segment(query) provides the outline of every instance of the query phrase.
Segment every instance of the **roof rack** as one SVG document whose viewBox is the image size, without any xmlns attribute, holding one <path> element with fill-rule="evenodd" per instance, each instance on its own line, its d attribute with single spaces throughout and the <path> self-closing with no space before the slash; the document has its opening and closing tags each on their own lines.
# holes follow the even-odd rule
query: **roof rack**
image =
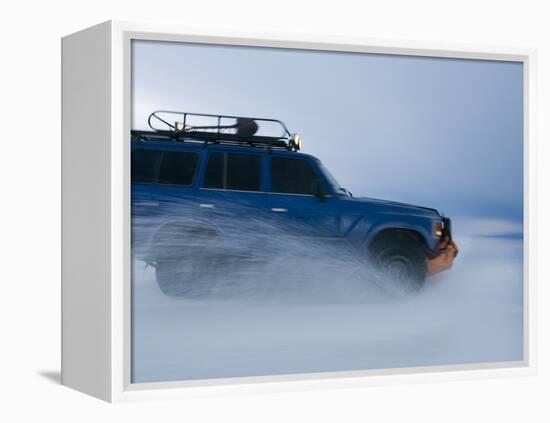
<svg viewBox="0 0 550 423">
<path fill-rule="evenodd" d="M 291 134 L 283 122 L 275 119 L 257 118 L 237 116 L 194 113 L 159 110 L 151 113 L 148 118 L 148 125 L 155 134 L 154 138 L 164 138 L 179 141 L 185 141 L 189 140 L 202 142 L 206 144 L 225 144 L 243 146 L 253 146 L 275 148 L 280 148 L 295 151 L 301 150 L 301 137 L 297 134 Z M 131 131 L 138 136 L 143 140 L 150 139 L 151 132 L 141 131 Z"/>
</svg>

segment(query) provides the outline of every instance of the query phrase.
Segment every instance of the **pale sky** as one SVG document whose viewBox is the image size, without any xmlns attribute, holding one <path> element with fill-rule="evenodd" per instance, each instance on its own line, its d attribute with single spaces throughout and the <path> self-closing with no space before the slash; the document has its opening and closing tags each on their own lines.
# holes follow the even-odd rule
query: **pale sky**
<svg viewBox="0 0 550 423">
<path fill-rule="evenodd" d="M 284 121 L 292 132 L 298 132 L 303 138 L 303 151 L 321 159 L 340 183 L 356 196 L 378 197 L 434 207 L 450 215 L 521 220 L 523 207 L 523 69 L 522 63 L 294 50 L 140 41 L 133 41 L 133 128 L 146 128 L 147 115 L 156 109 L 275 118 Z"/>
</svg>

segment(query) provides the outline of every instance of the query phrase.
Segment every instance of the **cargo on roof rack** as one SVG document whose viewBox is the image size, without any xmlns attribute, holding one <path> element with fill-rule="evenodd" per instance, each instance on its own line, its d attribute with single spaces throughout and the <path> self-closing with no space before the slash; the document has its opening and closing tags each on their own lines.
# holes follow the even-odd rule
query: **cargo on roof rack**
<svg viewBox="0 0 550 423">
<path fill-rule="evenodd" d="M 226 115 L 220 115 L 158 110 L 149 115 L 148 124 L 152 131 L 131 131 L 141 141 L 160 139 L 179 141 L 201 142 L 207 144 L 226 144 L 230 145 L 275 148 L 280 148 L 295 151 L 301 150 L 301 137 L 297 134 L 291 134 L 284 123 L 275 119 L 258 118 Z"/>
</svg>

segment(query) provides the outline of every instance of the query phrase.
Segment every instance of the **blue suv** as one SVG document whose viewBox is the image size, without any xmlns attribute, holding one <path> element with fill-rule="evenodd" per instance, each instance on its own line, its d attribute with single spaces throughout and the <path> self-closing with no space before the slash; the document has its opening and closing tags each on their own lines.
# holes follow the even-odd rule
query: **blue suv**
<svg viewBox="0 0 550 423">
<path fill-rule="evenodd" d="M 301 153 L 301 140 L 298 134 L 291 134 L 283 123 L 278 120 L 164 111 L 156 111 L 149 116 L 150 131 L 133 130 L 131 135 L 132 221 L 132 249 L 134 258 L 143 260 L 155 268 L 157 283 L 164 294 L 200 297 L 208 295 L 213 287 L 211 273 L 256 260 L 267 249 L 266 240 L 273 239 L 283 233 L 309 247 L 313 241 L 317 245 L 336 245 L 343 246 L 369 263 L 387 279 L 402 286 L 405 292 L 416 292 L 423 286 L 426 276 L 450 268 L 458 252 L 456 245 L 452 240 L 450 219 L 439 214 L 435 209 L 376 199 L 355 197 L 344 189 L 316 157 Z"/>
</svg>

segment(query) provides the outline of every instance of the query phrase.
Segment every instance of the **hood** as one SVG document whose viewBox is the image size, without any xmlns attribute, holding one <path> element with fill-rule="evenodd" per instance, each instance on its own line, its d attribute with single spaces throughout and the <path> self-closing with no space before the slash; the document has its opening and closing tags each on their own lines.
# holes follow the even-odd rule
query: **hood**
<svg viewBox="0 0 550 423">
<path fill-rule="evenodd" d="M 356 201 L 374 206 L 378 206 L 382 209 L 387 208 L 389 212 L 396 213 L 409 214 L 413 213 L 418 215 L 427 216 L 441 217 L 441 214 L 437 210 L 433 208 L 425 207 L 404 203 L 388 200 L 379 199 L 375 198 L 363 197 L 353 197 Z M 385 210 L 379 210 L 382 212 Z"/>
</svg>

